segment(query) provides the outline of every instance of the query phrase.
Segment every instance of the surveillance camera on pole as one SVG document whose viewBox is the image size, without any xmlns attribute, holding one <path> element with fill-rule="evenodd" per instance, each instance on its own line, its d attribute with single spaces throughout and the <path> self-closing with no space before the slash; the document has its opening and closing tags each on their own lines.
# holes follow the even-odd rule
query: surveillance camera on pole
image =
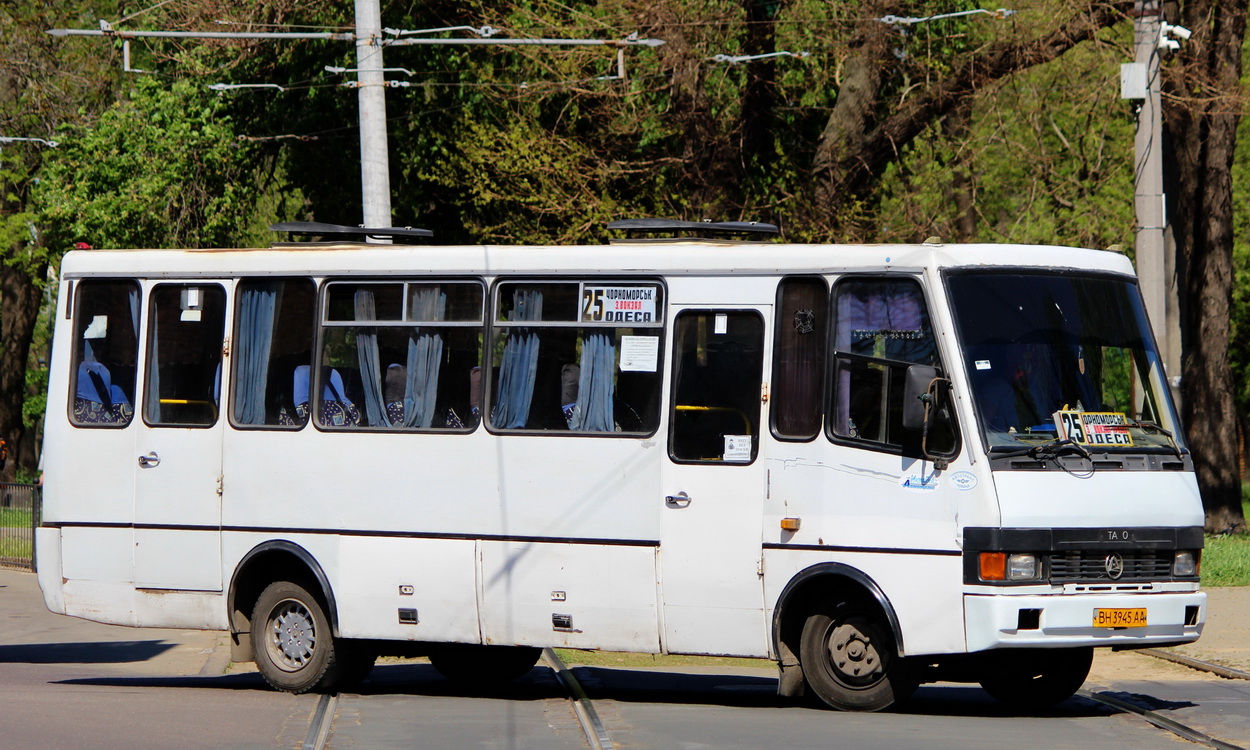
<svg viewBox="0 0 1250 750">
<path fill-rule="evenodd" d="M 1161 50 L 1174 52 L 1180 49 L 1180 42 L 1175 39 L 1169 38 L 1170 34 L 1174 35 L 1181 40 L 1188 40 L 1192 36 L 1192 32 L 1183 26 L 1168 24 L 1164 22 L 1160 24 L 1160 32 L 1157 47 Z"/>
<path fill-rule="evenodd" d="M 1161 36 L 1165 37 L 1170 34 L 1173 34 L 1181 40 L 1188 40 L 1192 37 L 1192 32 L 1183 26 L 1168 24 L 1165 22 L 1161 24 Z"/>
</svg>

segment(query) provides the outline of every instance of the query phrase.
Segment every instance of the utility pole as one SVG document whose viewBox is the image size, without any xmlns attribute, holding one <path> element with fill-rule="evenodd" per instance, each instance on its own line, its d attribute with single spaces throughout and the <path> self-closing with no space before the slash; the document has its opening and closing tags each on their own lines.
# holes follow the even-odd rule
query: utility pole
<svg viewBox="0 0 1250 750">
<path fill-rule="evenodd" d="M 389 175 L 389 156 L 386 117 L 385 86 L 379 0 L 356 0 L 355 6 L 358 96 L 363 214 L 363 224 L 367 227 L 388 227 L 392 226 Z"/>
<path fill-rule="evenodd" d="M 47 33 L 55 37 L 74 36 L 108 37 L 123 40 L 126 70 L 134 73 L 129 64 L 129 40 L 138 38 L 199 39 L 331 40 L 355 42 L 357 50 L 357 80 L 348 84 L 358 89 L 363 216 L 363 225 L 369 227 L 388 227 L 392 225 L 385 95 L 386 83 L 382 49 L 387 46 L 440 45 L 563 46 L 609 46 L 617 49 L 617 75 L 604 78 L 624 78 L 624 49 L 633 46 L 657 47 L 664 44 L 664 40 L 639 38 L 635 32 L 624 39 L 561 39 L 539 38 L 504 39 L 476 38 L 400 38 L 406 35 L 461 30 L 471 30 L 480 35 L 489 37 L 498 32 L 487 25 L 478 29 L 462 26 L 416 31 L 382 29 L 380 14 L 380 0 L 355 0 L 355 33 L 331 32 L 221 32 L 133 31 L 113 27 L 108 21 L 100 21 L 100 29 L 51 29 Z M 278 84 L 216 84 L 209 87 L 219 91 L 245 87 L 270 87 L 283 90 Z M 397 38 L 383 38 L 384 31 Z M 348 72 L 340 68 L 329 68 L 337 72 Z"/>
<path fill-rule="evenodd" d="M 1122 98 L 1139 100 L 1135 141 L 1134 175 L 1136 224 L 1136 265 L 1147 313 L 1152 325 L 1169 382 L 1177 395 L 1181 368 L 1180 323 L 1177 268 L 1174 245 L 1166 240 L 1168 228 L 1163 180 L 1163 158 L 1160 59 L 1164 51 L 1178 49 L 1179 43 L 1167 37 L 1170 32 L 1184 39 L 1189 37 L 1188 30 L 1162 22 L 1161 0 L 1136 0 L 1134 11 L 1134 38 L 1135 62 L 1122 67 Z"/>
</svg>

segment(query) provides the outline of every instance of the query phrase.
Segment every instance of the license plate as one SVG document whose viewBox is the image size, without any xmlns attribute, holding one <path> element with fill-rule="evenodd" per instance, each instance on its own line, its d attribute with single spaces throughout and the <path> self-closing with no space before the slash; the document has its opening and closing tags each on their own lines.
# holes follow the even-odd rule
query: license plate
<svg viewBox="0 0 1250 750">
<path fill-rule="evenodd" d="M 1093 627 L 1122 628 L 1147 627 L 1147 608 L 1100 608 L 1093 611 Z"/>
</svg>

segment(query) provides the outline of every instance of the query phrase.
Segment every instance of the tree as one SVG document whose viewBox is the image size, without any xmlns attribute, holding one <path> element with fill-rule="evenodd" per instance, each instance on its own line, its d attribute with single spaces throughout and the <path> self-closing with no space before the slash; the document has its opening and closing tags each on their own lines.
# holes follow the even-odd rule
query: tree
<svg viewBox="0 0 1250 750">
<path fill-rule="evenodd" d="M 1165 18 L 1176 19 L 1193 33 L 1164 75 L 1164 123 L 1175 160 L 1175 181 L 1168 191 L 1177 208 L 1169 211 L 1174 227 L 1181 281 L 1183 411 L 1207 515 L 1206 528 L 1212 532 L 1244 530 L 1236 438 L 1238 426 L 1230 361 L 1234 228 L 1232 177 L 1241 104 L 1239 97 L 1243 45 L 1246 33 L 1246 8 L 1244 3 L 1225 0 L 1189 0 L 1164 3 Z"/>
<path fill-rule="evenodd" d="M 50 243 L 61 248 L 82 241 L 95 248 L 162 247 L 217 247 L 234 245 L 249 230 L 269 217 L 254 217 L 259 190 L 254 187 L 256 172 L 252 145 L 238 140 L 223 103 L 199 84 L 180 80 L 170 84 L 153 77 L 136 78 L 129 96 L 117 102 L 90 125 L 68 125 L 59 132 L 64 143 L 43 168 L 36 197 Z"/>
<path fill-rule="evenodd" d="M 41 367 L 31 359 L 31 345 L 49 268 L 63 249 L 49 243 L 31 202 L 33 189 L 56 136 L 56 128 L 63 122 L 87 119 L 105 103 L 112 79 L 106 68 L 113 51 L 108 47 L 66 49 L 46 35 L 43 30 L 69 21 L 80 22 L 73 7 L 35 0 L 18 0 L 0 4 L 0 132 L 8 136 L 44 139 L 4 146 L 0 156 L 0 436 L 7 444 L 12 459 L 0 471 L 0 480 L 13 481 L 20 466 L 28 475 L 35 471 L 36 458 L 32 414 L 23 415 L 23 404 L 28 395 L 27 372 Z"/>
</svg>

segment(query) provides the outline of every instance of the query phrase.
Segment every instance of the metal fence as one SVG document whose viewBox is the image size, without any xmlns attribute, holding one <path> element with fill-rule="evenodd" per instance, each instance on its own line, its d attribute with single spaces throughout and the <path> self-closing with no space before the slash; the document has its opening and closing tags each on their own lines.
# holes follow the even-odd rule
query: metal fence
<svg viewBox="0 0 1250 750">
<path fill-rule="evenodd" d="M 41 488 L 37 485 L 9 483 L 0 483 L 0 565 L 35 570 L 35 531 L 41 520 L 42 495 Z"/>
</svg>

